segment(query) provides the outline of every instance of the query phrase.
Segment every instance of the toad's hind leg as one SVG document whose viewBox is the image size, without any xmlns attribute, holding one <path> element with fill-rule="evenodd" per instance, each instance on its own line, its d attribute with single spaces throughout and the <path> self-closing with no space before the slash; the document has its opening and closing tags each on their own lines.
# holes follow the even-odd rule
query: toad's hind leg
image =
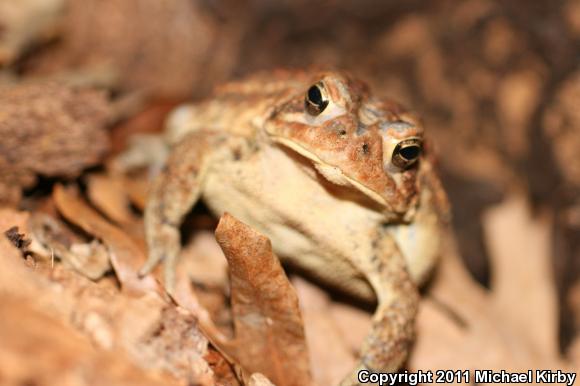
<svg viewBox="0 0 580 386">
<path fill-rule="evenodd" d="M 359 385 L 357 378 L 359 371 L 366 370 L 373 372 L 395 372 L 400 368 L 406 359 L 414 337 L 414 325 L 419 299 L 418 289 L 407 269 L 405 260 L 398 248 L 394 239 L 387 234 L 383 234 L 378 241 L 373 255 L 368 259 L 362 259 L 355 262 L 368 279 L 376 293 L 378 301 L 378 306 L 373 316 L 371 332 L 366 338 L 361 349 L 360 360 L 359 364 L 349 376 L 342 381 L 341 386 Z"/>
<path fill-rule="evenodd" d="M 228 156 L 230 147 L 226 145 L 230 138 L 225 134 L 213 132 L 198 131 L 188 135 L 178 144 L 173 148 L 164 169 L 152 184 L 144 214 L 145 230 L 148 247 L 148 260 L 139 272 L 143 275 L 150 272 L 160 261 L 164 259 L 164 275 L 165 285 L 168 291 L 172 291 L 175 278 L 175 270 L 176 260 L 181 247 L 179 229 L 184 217 L 199 198 L 206 173 L 213 163 L 219 159 Z"/>
</svg>

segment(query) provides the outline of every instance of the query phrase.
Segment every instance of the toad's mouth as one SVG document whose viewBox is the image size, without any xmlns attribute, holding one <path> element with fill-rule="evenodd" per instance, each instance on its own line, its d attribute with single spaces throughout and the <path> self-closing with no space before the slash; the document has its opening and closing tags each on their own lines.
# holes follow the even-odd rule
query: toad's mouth
<svg viewBox="0 0 580 386">
<path fill-rule="evenodd" d="M 329 181 L 337 185 L 346 186 L 351 186 L 365 195 L 375 202 L 391 211 L 393 210 L 392 206 L 387 202 L 385 198 L 375 191 L 367 187 L 344 173 L 339 167 L 329 164 L 302 146 L 285 138 L 277 136 L 269 136 L 273 141 L 286 147 L 299 154 L 312 162 L 317 171 Z"/>
</svg>

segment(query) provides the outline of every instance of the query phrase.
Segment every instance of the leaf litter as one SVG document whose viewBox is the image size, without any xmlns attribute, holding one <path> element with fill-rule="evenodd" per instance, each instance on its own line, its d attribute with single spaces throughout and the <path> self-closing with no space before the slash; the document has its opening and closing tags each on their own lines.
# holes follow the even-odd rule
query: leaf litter
<svg viewBox="0 0 580 386">
<path fill-rule="evenodd" d="M 322 64 L 350 69 L 370 80 L 373 88 L 422 111 L 440 155 L 440 163 L 455 211 L 457 238 L 447 237 L 448 251 L 424 292 L 417 324 L 418 335 L 407 369 L 527 369 L 533 367 L 576 370 L 580 367 L 580 303 L 578 229 L 577 107 L 579 77 L 575 57 L 580 9 L 570 0 L 558 5 L 530 7 L 479 0 L 469 0 L 458 7 L 443 3 L 400 9 L 390 3 L 336 1 L 323 9 L 310 1 L 264 5 L 262 1 L 249 2 L 243 11 L 227 2 L 201 6 L 184 0 L 174 0 L 133 11 L 136 0 L 95 2 L 29 0 L 0 2 L 0 56 L 0 131 L 4 134 L 0 147 L 0 212 L 0 244 L 0 383 L 10 385 L 187 385 L 336 384 L 351 367 L 370 324 L 370 314 L 293 274 L 289 283 L 264 238 L 228 217 L 217 233 L 224 252 L 208 230 L 208 214 L 192 213 L 193 238 L 185 240 L 174 297 L 165 293 L 156 273 L 140 279 L 136 273 L 146 255 L 142 224 L 148 181 L 147 173 L 118 174 L 106 153 L 124 151 L 130 134 L 159 132 L 167 111 L 192 93 L 205 96 L 210 86 L 231 75 L 279 65 Z M 272 282 L 251 276 L 254 255 L 267 267 L 254 276 L 277 278 Z M 258 241 L 253 250 L 242 249 L 243 239 Z M 329 46 L 326 32 L 341 28 Z M 128 30 L 123 40 L 106 31 Z M 212 58 L 212 76 L 201 71 Z M 343 18 L 345 11 L 355 9 L 356 19 Z M 286 17 L 309 26 L 295 29 Z M 528 25 L 541 25 L 550 33 L 540 33 Z M 64 14 L 63 2 L 73 6 Z M 66 188 L 54 182 L 69 182 Z"/>
</svg>

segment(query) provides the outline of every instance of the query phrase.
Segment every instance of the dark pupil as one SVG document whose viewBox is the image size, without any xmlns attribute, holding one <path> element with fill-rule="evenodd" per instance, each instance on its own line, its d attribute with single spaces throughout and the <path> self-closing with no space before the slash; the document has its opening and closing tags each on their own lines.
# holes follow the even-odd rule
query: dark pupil
<svg viewBox="0 0 580 386">
<path fill-rule="evenodd" d="M 409 147 L 402 148 L 400 151 L 400 155 L 405 159 L 409 161 L 409 160 L 413 160 L 417 158 L 419 156 L 420 152 L 420 147 L 418 146 L 407 146 Z"/>
<path fill-rule="evenodd" d="M 312 103 L 320 107 L 323 104 L 322 95 L 318 87 L 316 86 L 312 86 L 308 91 L 308 100 Z"/>
</svg>

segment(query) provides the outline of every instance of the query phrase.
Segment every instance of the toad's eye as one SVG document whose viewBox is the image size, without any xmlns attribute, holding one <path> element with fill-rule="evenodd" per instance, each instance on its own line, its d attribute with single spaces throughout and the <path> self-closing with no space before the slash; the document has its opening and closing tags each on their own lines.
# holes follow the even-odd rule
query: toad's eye
<svg viewBox="0 0 580 386">
<path fill-rule="evenodd" d="M 311 86 L 308 90 L 305 97 L 305 107 L 308 113 L 314 116 L 318 115 L 323 112 L 328 105 L 329 101 L 326 91 L 324 87 L 320 82 L 316 84 Z"/>
<path fill-rule="evenodd" d="M 408 138 L 398 143 L 395 148 L 393 152 L 391 160 L 393 165 L 403 169 L 407 168 L 416 162 L 419 158 L 421 154 L 422 148 L 422 144 L 421 139 L 417 138 Z"/>
</svg>

